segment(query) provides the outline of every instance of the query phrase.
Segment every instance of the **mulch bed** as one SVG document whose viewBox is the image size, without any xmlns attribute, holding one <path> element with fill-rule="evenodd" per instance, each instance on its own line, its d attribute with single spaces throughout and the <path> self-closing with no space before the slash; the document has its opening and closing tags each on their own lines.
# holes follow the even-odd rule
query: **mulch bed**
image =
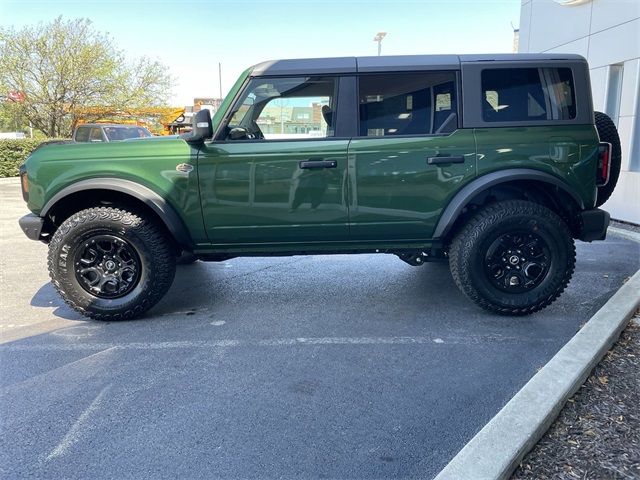
<svg viewBox="0 0 640 480">
<path fill-rule="evenodd" d="M 511 479 L 573 479 L 605 480 L 610 479 L 640 479 L 640 316 L 636 316 L 621 336 L 619 340 L 607 354 L 578 392 L 568 401 L 557 419 L 535 447 L 523 460 Z"/>
</svg>

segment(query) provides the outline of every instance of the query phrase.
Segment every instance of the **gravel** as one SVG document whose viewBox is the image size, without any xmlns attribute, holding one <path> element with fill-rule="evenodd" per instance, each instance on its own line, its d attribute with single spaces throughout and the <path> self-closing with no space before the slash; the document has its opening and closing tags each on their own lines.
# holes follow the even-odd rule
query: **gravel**
<svg viewBox="0 0 640 480">
<path fill-rule="evenodd" d="M 640 479 L 640 379 L 638 370 L 640 366 L 640 315 L 637 315 L 578 392 L 568 401 L 558 418 L 534 448 L 523 460 L 511 479 L 599 479 Z"/>
</svg>

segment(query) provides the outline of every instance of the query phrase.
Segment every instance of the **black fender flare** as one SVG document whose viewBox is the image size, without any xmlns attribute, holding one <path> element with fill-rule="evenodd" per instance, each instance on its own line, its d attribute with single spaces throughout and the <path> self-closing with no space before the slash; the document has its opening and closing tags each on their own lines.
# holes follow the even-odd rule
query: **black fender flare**
<svg viewBox="0 0 640 480">
<path fill-rule="evenodd" d="M 139 200 L 156 213 L 173 237 L 181 246 L 190 248 L 193 244 L 189 231 L 180 217 L 172 206 L 161 196 L 149 188 L 129 180 L 115 178 L 99 177 L 80 181 L 66 187 L 55 194 L 44 206 L 39 215 L 44 218 L 53 207 L 61 200 L 70 195 L 78 192 L 98 189 L 115 191 L 129 195 Z"/>
<path fill-rule="evenodd" d="M 543 182 L 559 188 L 570 196 L 576 203 L 580 209 L 584 209 L 584 203 L 581 198 L 571 187 L 561 180 L 554 176 L 548 173 L 532 169 L 510 169 L 493 172 L 482 176 L 472 181 L 461 189 L 451 200 L 441 215 L 434 231 L 433 238 L 442 238 L 447 235 L 464 207 L 477 195 L 494 186 L 511 181 L 518 180 L 530 180 Z"/>
</svg>

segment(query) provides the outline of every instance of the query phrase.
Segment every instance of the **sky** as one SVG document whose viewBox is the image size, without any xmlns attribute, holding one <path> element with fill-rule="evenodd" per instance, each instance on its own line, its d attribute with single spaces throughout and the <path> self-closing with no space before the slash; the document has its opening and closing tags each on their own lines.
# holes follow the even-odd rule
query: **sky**
<svg viewBox="0 0 640 480">
<path fill-rule="evenodd" d="M 389 32 L 382 43 L 382 55 L 461 53 L 498 53 L 512 51 L 513 27 L 519 27 L 520 0 L 315 0 L 237 0 L 233 1 L 207 0 L 0 0 L 0 25 L 17 27 L 48 22 L 61 15 L 67 19 L 82 17 L 90 19 L 98 30 L 109 33 L 118 47 L 130 58 L 147 56 L 166 64 L 176 81 L 171 98 L 172 106 L 191 105 L 194 97 L 217 97 L 219 92 L 218 63 L 222 65 L 222 91 L 224 96 L 244 68 L 266 60 L 292 58 L 377 55 L 377 43 L 372 40 L 378 31 Z"/>
</svg>

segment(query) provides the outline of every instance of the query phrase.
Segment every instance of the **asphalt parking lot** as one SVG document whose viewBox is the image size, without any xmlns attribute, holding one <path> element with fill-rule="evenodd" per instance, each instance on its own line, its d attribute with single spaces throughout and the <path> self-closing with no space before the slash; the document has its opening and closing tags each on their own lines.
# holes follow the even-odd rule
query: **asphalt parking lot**
<svg viewBox="0 0 640 480">
<path fill-rule="evenodd" d="M 498 317 L 479 310 L 456 289 L 445 263 L 411 267 L 390 255 L 250 258 L 180 267 L 170 293 L 143 319 L 126 322 L 87 321 L 65 306 L 48 282 L 45 245 L 25 239 L 16 222 L 26 212 L 16 179 L 0 180 L 0 287 L 2 314 L 0 321 L 0 473 L 3 478 L 432 478 L 541 366 L 545 364 L 640 265 L 640 245 L 611 235 L 607 242 L 579 243 L 577 270 L 567 291 L 550 308 L 529 317 Z"/>
</svg>

